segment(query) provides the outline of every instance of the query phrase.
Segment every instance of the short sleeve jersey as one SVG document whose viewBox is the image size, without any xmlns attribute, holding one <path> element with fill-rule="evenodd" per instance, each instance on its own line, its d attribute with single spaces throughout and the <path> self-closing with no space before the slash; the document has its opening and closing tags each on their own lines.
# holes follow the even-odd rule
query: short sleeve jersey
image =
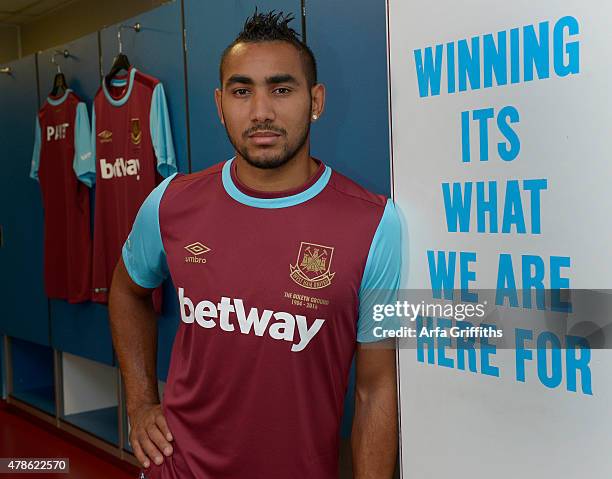
<svg viewBox="0 0 612 479">
<path fill-rule="evenodd" d="M 254 191 L 239 182 L 233 159 L 198 173 L 168 178 L 154 190 L 143 205 L 122 251 L 129 276 L 142 287 L 155 288 L 170 274 L 177 290 L 181 321 L 174 344 L 162 405 L 174 438 L 174 453 L 160 466 L 153 465 L 145 477 L 170 479 L 189 477 L 224 479 L 310 477 L 320 479 L 337 478 L 339 429 L 349 370 L 357 342 L 375 341 L 373 316 L 367 313 L 371 290 L 386 291 L 387 299 L 396 292 L 400 280 L 400 227 L 392 201 L 371 193 L 322 163 L 313 178 L 299 189 L 273 194 Z"/>
<path fill-rule="evenodd" d="M 121 248 L 126 239 L 139 208 L 144 200 L 162 178 L 176 172 L 176 162 L 165 95 L 163 86 L 157 79 L 142 73 L 131 67 L 126 75 L 116 77 L 108 88 L 104 81 L 95 98 L 92 119 L 92 142 L 96 159 L 96 201 L 94 230 L 93 289 L 92 299 L 97 302 L 106 302 L 113 271 L 121 253 Z"/>
<path fill-rule="evenodd" d="M 91 147 L 89 119 L 86 106 L 72 90 L 68 89 L 62 96 L 47 98 L 37 115 L 35 129 L 35 142 L 30 173 L 30 177 L 40 182 L 44 209 L 44 266 L 45 288 L 48 297 L 76 303 L 91 299 L 91 255 L 90 204 L 88 187 L 92 186 L 95 176 L 95 169 Z"/>
</svg>

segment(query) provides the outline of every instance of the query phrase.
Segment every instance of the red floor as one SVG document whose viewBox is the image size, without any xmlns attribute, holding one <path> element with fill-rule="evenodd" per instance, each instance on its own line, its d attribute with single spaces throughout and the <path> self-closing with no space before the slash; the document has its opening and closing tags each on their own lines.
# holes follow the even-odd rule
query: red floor
<svg viewBox="0 0 612 479">
<path fill-rule="evenodd" d="M 96 454 L 70 438 L 54 432 L 50 429 L 37 423 L 37 419 L 29 420 L 25 413 L 15 412 L 9 408 L 3 408 L 0 404 L 0 457 L 58 458 L 63 457 L 70 459 L 70 474 L 56 474 L 52 473 L 40 474 L 29 473 L 23 474 L 0 474 L 0 479 L 11 478 L 18 478 L 64 479 L 68 478 L 81 479 L 138 479 L 138 474 L 136 469 L 131 473 L 123 469 L 104 459 L 104 454 Z"/>
</svg>

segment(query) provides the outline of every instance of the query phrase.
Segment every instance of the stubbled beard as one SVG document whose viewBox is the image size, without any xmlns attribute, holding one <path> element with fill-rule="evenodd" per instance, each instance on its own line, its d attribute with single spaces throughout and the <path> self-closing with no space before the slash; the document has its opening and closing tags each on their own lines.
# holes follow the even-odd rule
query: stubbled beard
<svg viewBox="0 0 612 479">
<path fill-rule="evenodd" d="M 226 124 L 226 132 L 229 140 L 235 149 L 251 166 L 262 169 L 272 169 L 280 167 L 284 165 L 293 159 L 298 151 L 303 147 L 307 140 L 310 130 L 310 122 L 308 118 L 298 138 L 293 144 L 285 143 L 281 151 L 276 155 L 262 160 L 252 157 L 248 152 L 247 148 L 239 145 L 230 134 Z M 254 126 L 243 133 L 242 136 L 245 141 L 244 145 L 249 135 L 259 131 L 273 131 L 278 133 L 287 138 L 286 130 L 274 126 L 269 122 L 265 122 Z"/>
</svg>

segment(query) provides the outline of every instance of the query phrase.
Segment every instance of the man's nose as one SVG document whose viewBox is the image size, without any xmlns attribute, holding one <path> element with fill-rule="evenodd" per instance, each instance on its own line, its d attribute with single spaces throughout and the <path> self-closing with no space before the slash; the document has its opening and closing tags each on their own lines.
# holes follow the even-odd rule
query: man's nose
<svg viewBox="0 0 612 479">
<path fill-rule="evenodd" d="M 253 94 L 251 101 L 251 121 L 258 123 L 275 120 L 275 114 L 272 102 L 268 95 L 260 92 Z"/>
</svg>

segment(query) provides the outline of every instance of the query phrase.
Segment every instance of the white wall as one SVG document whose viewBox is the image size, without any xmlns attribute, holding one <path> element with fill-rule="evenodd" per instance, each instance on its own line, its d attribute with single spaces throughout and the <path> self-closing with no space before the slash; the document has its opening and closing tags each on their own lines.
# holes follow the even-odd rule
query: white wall
<svg viewBox="0 0 612 479">
<path fill-rule="evenodd" d="M 500 254 L 512 254 L 518 290 L 522 287 L 520 255 L 540 255 L 545 267 L 544 286 L 553 288 L 550 256 L 570 257 L 570 266 L 559 271 L 570 287 L 601 291 L 584 295 L 574 294 L 574 313 L 551 320 L 551 313 L 488 304 L 487 311 L 506 336 L 489 358 L 499 375 L 483 374 L 480 361 L 475 373 L 458 369 L 456 349 L 445 348 L 452 368 L 435 364 L 419 362 L 414 348 L 400 350 L 400 377 L 403 478 L 570 478 L 579 477 L 608 478 L 612 472 L 612 455 L 608 453 L 612 423 L 612 355 L 609 350 L 576 350 L 577 359 L 591 355 L 587 368 L 591 381 L 568 368 L 564 349 L 553 367 L 551 351 L 536 353 L 533 340 L 525 343 L 534 357 L 524 361 L 514 346 L 516 328 L 533 331 L 535 337 L 549 329 L 562 344 L 568 334 L 576 335 L 588 319 L 609 330 L 608 317 L 594 318 L 592 298 L 609 306 L 612 225 L 608 211 L 611 204 L 612 93 L 609 87 L 612 71 L 611 5 L 606 1 L 544 0 L 538 2 L 489 0 L 436 0 L 429 2 L 388 0 L 389 16 L 394 185 L 395 200 L 404 216 L 406 264 L 403 287 L 432 289 L 427 251 L 474 252 L 477 260 L 468 264 L 476 279 L 468 287 L 496 289 Z M 445 65 L 440 95 L 420 96 L 414 50 L 447 43 L 480 36 L 481 60 L 484 34 L 508 31 L 520 27 L 520 51 L 524 44 L 522 27 L 534 24 L 536 33 L 543 21 L 550 21 L 550 78 L 510 82 L 510 56 L 508 64 L 508 84 L 448 93 Z M 507 180 L 546 179 L 548 188 L 541 191 L 541 232 L 531 231 L 532 197 L 524 189 L 520 194 L 528 231 L 522 235 L 513 227 L 510 233 L 478 232 L 475 227 L 476 211 L 471 212 L 472 227 L 467 232 L 451 232 L 446 221 L 442 183 L 497 180 L 501 214 Z M 521 120 L 510 125 L 520 140 L 520 153 L 513 161 L 500 160 L 496 143 L 508 141 L 492 121 L 489 126 L 489 160 L 479 161 L 479 125 L 471 120 L 471 162 L 462 162 L 461 112 L 492 107 L 496 113 L 509 104 L 518 110 Z M 564 30 L 564 47 L 571 41 L 579 41 L 579 73 L 560 77 L 554 69 L 553 29 L 557 20 L 570 15 L 578 21 L 579 33 L 571 36 Z M 518 380 L 517 365 L 525 364 L 525 382 Z M 542 378 L 560 376 L 560 382 L 551 387 Z M 575 393 L 567 377 L 573 374 L 578 383 Z M 563 48 L 561 60 L 567 65 L 569 52 Z M 608 330 L 603 331 L 607 347 L 612 339 Z M 521 72 L 524 58 L 521 52 L 518 58 Z M 483 83 L 482 65 L 478 73 Z"/>
</svg>

